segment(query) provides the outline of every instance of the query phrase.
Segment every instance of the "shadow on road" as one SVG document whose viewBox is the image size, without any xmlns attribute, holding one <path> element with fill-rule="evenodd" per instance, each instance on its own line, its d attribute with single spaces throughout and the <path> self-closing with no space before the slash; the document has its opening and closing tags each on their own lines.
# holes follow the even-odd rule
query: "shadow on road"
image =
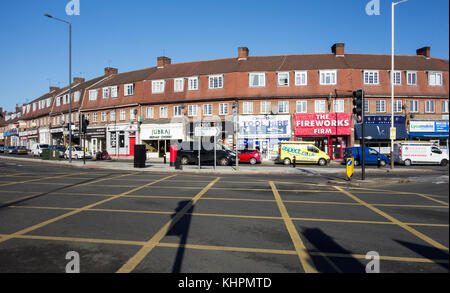
<svg viewBox="0 0 450 293">
<path fill-rule="evenodd" d="M 399 240 L 393 240 L 405 247 L 416 253 L 421 255 L 425 258 L 433 260 L 442 260 L 442 262 L 435 262 L 439 265 L 443 267 L 448 270 L 449 270 L 449 254 L 446 252 L 437 248 L 428 246 L 424 246 L 419 244 L 412 243 Z"/>
</svg>

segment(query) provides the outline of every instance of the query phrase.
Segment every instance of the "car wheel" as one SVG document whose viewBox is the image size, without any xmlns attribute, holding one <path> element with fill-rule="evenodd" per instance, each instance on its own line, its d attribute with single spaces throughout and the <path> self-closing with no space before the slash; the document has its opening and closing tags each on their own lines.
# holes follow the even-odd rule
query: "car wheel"
<svg viewBox="0 0 450 293">
<path fill-rule="evenodd" d="M 226 158 L 221 158 L 219 161 L 219 165 L 222 166 L 228 166 L 229 164 L 229 160 Z"/>
<path fill-rule="evenodd" d="M 324 166 L 328 163 L 327 162 L 325 159 L 321 158 L 318 162 L 319 166 Z"/>
<path fill-rule="evenodd" d="M 284 165 L 290 165 L 291 164 L 291 160 L 289 158 L 285 158 L 283 161 Z"/>
<path fill-rule="evenodd" d="M 404 161 L 404 165 L 407 166 L 411 166 L 411 160 L 408 159 Z"/>
<path fill-rule="evenodd" d="M 255 165 L 257 162 L 256 158 L 251 158 L 249 162 L 250 162 L 251 165 Z"/>
<path fill-rule="evenodd" d="M 440 165 L 444 167 L 447 166 L 448 162 L 448 160 L 444 159 L 443 159 L 440 164 Z"/>
<path fill-rule="evenodd" d="M 181 164 L 184 165 L 188 165 L 189 163 L 189 159 L 186 157 L 182 157 L 181 160 Z"/>
<path fill-rule="evenodd" d="M 77 155 L 75 155 L 75 159 L 78 160 L 79 158 L 79 156 Z"/>
<path fill-rule="evenodd" d="M 385 160 L 381 160 L 380 162 L 380 166 L 384 167 L 386 165 L 386 161 Z"/>
</svg>

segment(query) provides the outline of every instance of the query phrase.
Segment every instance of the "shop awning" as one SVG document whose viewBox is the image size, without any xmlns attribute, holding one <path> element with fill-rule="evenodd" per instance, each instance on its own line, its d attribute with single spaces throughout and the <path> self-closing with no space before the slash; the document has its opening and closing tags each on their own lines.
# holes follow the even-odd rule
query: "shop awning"
<svg viewBox="0 0 450 293">
<path fill-rule="evenodd" d="M 387 124 L 365 124 L 365 137 L 376 140 L 390 140 L 390 129 L 391 125 Z M 405 125 L 401 124 L 397 124 L 395 125 L 397 133 L 395 139 L 408 139 L 408 134 Z M 362 137 L 361 133 L 362 127 L 361 129 L 361 124 L 355 124 L 355 139 L 361 139 Z"/>
</svg>

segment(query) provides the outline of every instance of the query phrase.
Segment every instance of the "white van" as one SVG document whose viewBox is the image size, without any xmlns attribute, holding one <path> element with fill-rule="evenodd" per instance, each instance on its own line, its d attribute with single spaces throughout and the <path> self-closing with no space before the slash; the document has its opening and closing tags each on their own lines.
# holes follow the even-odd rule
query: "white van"
<svg viewBox="0 0 450 293">
<path fill-rule="evenodd" d="M 447 166 L 449 158 L 448 154 L 443 153 L 439 148 L 432 143 L 422 142 L 399 142 L 394 144 L 394 159 L 396 163 L 403 164 L 407 166 L 414 164 L 439 164 L 442 166 Z"/>
<path fill-rule="evenodd" d="M 33 144 L 30 151 L 32 156 L 41 156 L 42 154 L 42 150 L 44 149 L 48 149 L 49 145 L 45 144 L 40 144 L 37 143 Z"/>
</svg>

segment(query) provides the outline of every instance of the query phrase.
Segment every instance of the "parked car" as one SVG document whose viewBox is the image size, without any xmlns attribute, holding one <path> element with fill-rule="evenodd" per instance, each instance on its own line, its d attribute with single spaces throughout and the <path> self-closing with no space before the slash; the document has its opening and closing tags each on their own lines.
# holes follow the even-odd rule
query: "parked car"
<svg viewBox="0 0 450 293">
<path fill-rule="evenodd" d="M 449 159 L 449 155 L 444 153 L 436 146 L 432 143 L 420 142 L 402 142 L 394 144 L 394 159 L 396 163 L 402 164 L 408 166 L 415 164 L 439 164 L 442 166 L 447 166 Z"/>
<path fill-rule="evenodd" d="M 72 147 L 72 158 L 75 159 L 81 159 L 83 158 L 83 154 L 86 156 L 84 157 L 89 159 L 92 158 L 92 154 L 89 151 L 83 152 L 83 149 L 80 147 Z M 64 158 L 68 159 L 69 157 L 69 149 L 68 149 L 65 151 Z"/>
<path fill-rule="evenodd" d="M 280 143 L 279 154 L 275 162 L 281 162 L 286 165 L 290 165 L 294 160 L 295 156 L 295 163 L 302 163 L 317 164 L 321 166 L 324 166 L 330 163 L 330 158 L 327 154 L 316 147 L 313 142 L 293 141 L 283 141 Z"/>
<path fill-rule="evenodd" d="M 26 147 L 24 146 L 20 146 L 16 148 L 15 153 L 18 154 L 23 154 L 27 155 L 28 153 L 28 151 Z"/>
<path fill-rule="evenodd" d="M 10 154 L 16 154 L 16 148 L 18 147 L 14 146 L 9 146 L 5 148 L 5 153 Z"/>
<path fill-rule="evenodd" d="M 379 161 L 380 166 L 384 166 L 390 163 L 390 161 L 388 157 L 380 153 L 374 149 L 367 147 L 365 147 L 364 159 L 364 163 L 368 165 L 377 165 Z M 352 147 L 350 148 L 345 148 L 344 151 L 344 161 L 343 159 L 344 164 L 346 163 L 346 159 L 350 157 L 353 157 L 355 161 L 354 163 L 356 167 L 362 163 L 362 147 Z"/>
<path fill-rule="evenodd" d="M 59 153 L 59 157 L 64 157 L 66 150 L 67 149 L 63 146 L 52 145 L 48 147 L 48 149 L 54 151 L 58 151 Z"/>
<path fill-rule="evenodd" d="M 198 164 L 198 142 L 181 142 L 177 147 L 177 156 L 180 160 L 182 165 L 194 164 Z M 220 144 L 216 144 L 216 162 L 218 165 L 225 166 L 235 163 L 236 159 L 236 154 L 224 146 Z M 201 164 L 214 164 L 214 149 L 212 145 L 210 150 L 208 146 L 207 150 L 202 143 L 202 147 L 200 151 L 200 158 Z"/>
<path fill-rule="evenodd" d="M 5 151 L 5 146 L 2 144 L 0 144 L 0 153 L 4 153 Z"/>
<path fill-rule="evenodd" d="M 239 162 L 247 162 L 253 165 L 259 163 L 261 163 L 261 156 L 258 150 L 249 149 L 246 149 L 239 151 Z"/>
<path fill-rule="evenodd" d="M 42 150 L 44 149 L 48 149 L 49 145 L 47 144 L 42 144 L 34 143 L 31 148 L 31 150 L 30 152 L 32 156 L 42 156 Z"/>
</svg>

